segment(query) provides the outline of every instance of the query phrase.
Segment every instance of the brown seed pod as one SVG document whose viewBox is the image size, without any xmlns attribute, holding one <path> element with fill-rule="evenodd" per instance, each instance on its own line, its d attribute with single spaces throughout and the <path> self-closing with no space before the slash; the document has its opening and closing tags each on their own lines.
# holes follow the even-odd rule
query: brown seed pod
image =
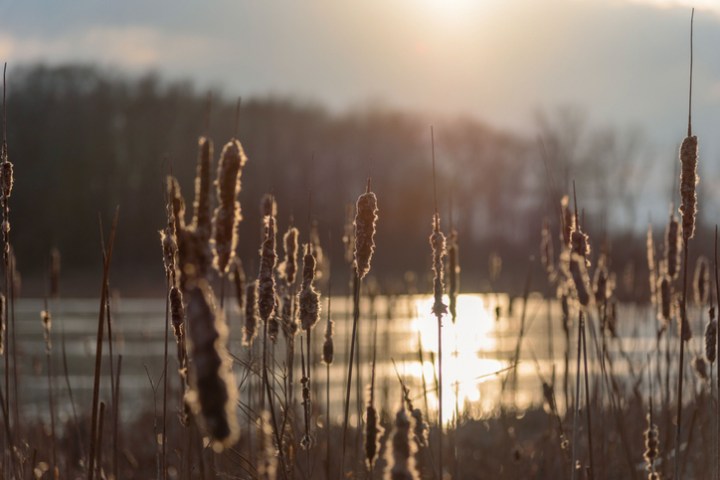
<svg viewBox="0 0 720 480">
<path fill-rule="evenodd" d="M 200 137 L 198 142 L 199 148 L 199 153 L 195 181 L 195 197 L 193 205 L 193 226 L 201 241 L 208 243 L 211 235 L 211 200 L 210 193 L 212 184 L 211 181 L 211 174 L 213 150 L 213 144 L 211 140 L 205 137 Z"/>
<path fill-rule="evenodd" d="M 710 307 L 710 319 L 706 325 L 704 337 L 705 337 L 705 357 L 712 365 L 717 357 L 717 322 L 714 317 L 715 317 L 714 307 Z"/>
<path fill-rule="evenodd" d="M 282 309 L 281 322 L 284 335 L 288 338 L 294 337 L 297 333 L 299 328 L 293 306 L 293 298 L 286 293 L 283 298 L 282 303 Z"/>
<path fill-rule="evenodd" d="M 316 263 L 310 245 L 306 244 L 304 247 L 305 253 L 303 260 L 303 273 L 302 288 L 298 295 L 299 313 L 300 324 L 303 330 L 309 331 L 318 322 L 320 313 L 319 293 L 315 289 L 313 284 L 315 277 L 315 271 Z"/>
<path fill-rule="evenodd" d="M 232 362 L 226 348 L 228 331 L 222 310 L 216 309 L 214 296 L 206 280 L 201 279 L 190 286 L 187 304 L 187 312 L 189 328 L 188 342 L 190 357 L 190 390 L 185 394 L 195 416 L 200 419 L 204 428 L 213 440 L 213 448 L 217 453 L 234 444 L 240 438 L 236 412 L 237 391 L 232 370 Z"/>
<path fill-rule="evenodd" d="M 236 256 L 233 262 L 232 273 L 232 279 L 235 289 L 236 298 L 238 309 L 243 310 L 244 306 L 244 302 L 246 278 L 244 270 L 240 258 Z"/>
<path fill-rule="evenodd" d="M 371 259 L 375 249 L 374 239 L 376 228 L 376 223 L 378 218 L 377 199 L 374 193 L 370 191 L 370 183 L 368 179 L 367 189 L 365 193 L 359 196 L 356 207 L 356 215 L 354 224 L 355 228 L 355 238 L 354 265 L 356 273 L 360 279 L 364 278 L 370 270 Z"/>
<path fill-rule="evenodd" d="M 434 302 L 432 309 L 432 313 L 438 317 L 448 313 L 447 307 L 442 301 L 444 289 L 443 276 L 443 268 L 444 258 L 446 254 L 445 248 L 446 244 L 445 236 L 440 230 L 439 226 L 440 222 L 439 214 L 435 213 L 433 217 L 433 231 L 429 239 L 432 251 L 433 265 L 432 263 Z"/>
<path fill-rule="evenodd" d="M 179 232 L 181 230 L 185 228 L 185 203 L 180 186 L 176 178 L 170 175 L 166 176 L 166 184 L 167 196 L 171 205 L 172 215 L 175 221 L 175 230 Z"/>
<path fill-rule="evenodd" d="M 581 306 L 586 307 L 590 304 L 590 298 L 589 287 L 590 283 L 584 258 L 576 253 L 572 253 L 570 257 L 569 266 L 570 277 L 579 302 Z"/>
<path fill-rule="evenodd" d="M 647 417 L 648 427 L 644 432 L 645 444 L 645 451 L 643 455 L 649 466 L 656 460 L 659 454 L 659 434 L 657 425 L 651 423 L 649 414 Z"/>
<path fill-rule="evenodd" d="M 695 356 L 692 361 L 692 366 L 695 373 L 698 378 L 703 381 L 708 381 L 709 377 L 708 369 L 706 361 L 703 356 Z"/>
<path fill-rule="evenodd" d="M 697 168 L 698 154 L 698 141 L 696 136 L 688 136 L 683 140 L 680 151 L 681 170 L 680 185 L 681 205 L 679 209 L 682 216 L 682 235 L 685 243 L 694 236 L 695 226 L 695 219 L 697 208 L 696 186 L 698 182 Z"/>
<path fill-rule="evenodd" d="M 333 361 L 334 355 L 333 330 L 334 323 L 331 317 L 331 299 L 328 295 L 328 307 L 326 329 L 325 329 L 323 346 L 322 357 L 323 362 L 327 365 L 331 365 Z"/>
<path fill-rule="evenodd" d="M 238 140 L 233 139 L 224 146 L 219 163 L 216 183 L 218 204 L 213 216 L 213 265 L 221 275 L 225 273 L 230 262 L 234 257 L 237 245 L 237 227 L 242 218 L 240 205 L 237 199 L 241 189 L 241 181 L 242 169 L 247 160 L 243 148 Z"/>
<path fill-rule="evenodd" d="M 268 322 L 272 315 L 275 304 L 275 282 L 274 273 L 277 256 L 276 249 L 275 219 L 271 216 L 265 216 L 263 220 L 264 228 L 264 238 L 260 252 L 260 268 L 258 278 L 258 310 L 260 317 L 263 322 Z"/>
<path fill-rule="evenodd" d="M 373 406 L 369 404 L 366 409 L 365 440 L 365 458 L 367 466 L 371 471 L 374 467 L 379 449 L 379 441 L 383 431 L 383 429 L 379 424 L 377 411 Z"/>
</svg>

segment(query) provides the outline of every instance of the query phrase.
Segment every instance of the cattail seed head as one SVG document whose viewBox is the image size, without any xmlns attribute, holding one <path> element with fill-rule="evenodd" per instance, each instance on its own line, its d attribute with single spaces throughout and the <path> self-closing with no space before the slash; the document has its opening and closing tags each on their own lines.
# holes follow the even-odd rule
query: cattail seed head
<svg viewBox="0 0 720 480">
<path fill-rule="evenodd" d="M 698 378 L 703 381 L 708 381 L 709 377 L 707 363 L 703 356 L 695 356 L 692 361 L 692 366 L 695 373 Z"/>
<path fill-rule="evenodd" d="M 379 441 L 383 431 L 383 429 L 379 424 L 377 411 L 373 406 L 369 404 L 366 409 L 365 452 L 365 458 L 367 466 L 371 470 L 373 469 L 379 448 Z"/>
<path fill-rule="evenodd" d="M 315 289 L 313 284 L 315 277 L 315 271 L 316 263 L 310 245 L 306 244 L 304 247 L 305 253 L 303 260 L 303 274 L 302 287 L 298 297 L 300 322 L 303 329 L 308 331 L 315 326 L 319 319 L 320 311 L 319 294 Z"/>
<path fill-rule="evenodd" d="M 245 305 L 245 322 L 243 326 L 243 345 L 250 346 L 257 335 L 258 314 L 257 311 L 257 281 L 252 281 L 246 286 Z"/>
<path fill-rule="evenodd" d="M 694 287 L 694 300 L 697 306 L 702 307 L 708 302 L 710 287 L 709 262 L 704 256 L 700 256 L 697 260 L 695 268 L 693 285 Z"/>
<path fill-rule="evenodd" d="M 717 357 L 717 322 L 714 317 L 714 307 L 710 307 L 710 319 L 707 323 L 704 336 L 705 338 L 705 357 L 712 365 Z"/>
<path fill-rule="evenodd" d="M 276 250 L 275 218 L 272 216 L 265 216 L 263 220 L 264 226 L 264 240 L 260 252 L 261 259 L 258 280 L 258 310 L 260 317 L 264 322 L 268 322 L 273 312 L 275 304 L 275 284 L 274 271 L 277 257 Z"/>
<path fill-rule="evenodd" d="M 681 205 L 679 209 L 682 216 L 682 235 L 685 242 L 694 236 L 695 226 L 695 219 L 697 207 L 696 185 L 698 184 L 697 166 L 698 156 L 698 141 L 696 136 L 688 136 L 683 140 L 680 151 L 681 170 L 680 185 Z"/>
<path fill-rule="evenodd" d="M 185 203 L 178 180 L 173 176 L 169 175 L 166 178 L 166 186 L 167 196 L 171 206 L 172 216 L 175 221 L 176 232 L 185 228 Z"/>
<path fill-rule="evenodd" d="M 561 213 L 562 217 L 561 232 L 562 248 L 570 248 L 571 234 L 575 227 L 575 219 L 569 205 L 569 199 L 568 195 L 564 195 L 561 200 Z"/>
<path fill-rule="evenodd" d="M 354 266 L 358 278 L 363 279 L 370 269 L 371 259 L 375 249 L 374 239 L 376 228 L 376 224 L 378 217 L 377 199 L 375 194 L 370 191 L 370 184 L 368 179 L 368 186 L 365 193 L 359 196 L 356 206 L 356 214 L 354 224 L 355 235 Z"/>
<path fill-rule="evenodd" d="M 213 216 L 213 251 L 214 257 L 213 264 L 221 275 L 225 273 L 229 263 L 235 255 L 237 244 L 237 226 L 242 219 L 240 205 L 237 199 L 241 189 L 241 179 L 242 169 L 246 162 L 247 158 L 239 141 L 234 139 L 224 146 L 218 166 L 216 183 L 218 204 Z"/>
<path fill-rule="evenodd" d="M 386 450 L 386 465 L 384 477 L 385 480 L 418 480 L 419 476 L 415 466 L 415 461 L 413 457 L 416 450 L 415 442 L 411 438 L 412 417 L 408 417 L 405 407 L 401 407 L 397 413 L 395 419 L 393 432 L 388 442 Z"/>
<path fill-rule="evenodd" d="M 442 301 L 444 289 L 443 276 L 443 264 L 446 253 L 446 242 L 444 234 L 440 230 L 440 221 L 439 214 L 435 213 L 433 217 L 433 231 L 429 239 L 432 251 L 433 266 L 432 264 L 433 279 L 434 303 L 432 309 L 432 313 L 439 318 L 443 315 L 448 313 L 447 307 Z"/>
<path fill-rule="evenodd" d="M 298 229 L 294 227 L 290 227 L 284 235 L 283 240 L 285 255 L 285 259 L 281 265 L 280 272 L 288 287 L 294 284 L 297 271 L 298 239 L 299 233 Z"/>
<path fill-rule="evenodd" d="M 43 329 L 44 341 L 45 341 L 46 351 L 48 353 L 50 352 L 52 347 L 51 338 L 52 318 L 49 310 L 46 309 L 41 311 L 40 315 Z"/>
<path fill-rule="evenodd" d="M 274 297 L 274 305 L 272 314 L 269 318 L 267 322 L 267 330 L 268 338 L 272 341 L 270 342 L 276 343 L 278 336 L 280 327 L 281 317 L 279 302 L 279 298 L 277 294 Z"/>
<path fill-rule="evenodd" d="M 448 260 L 449 292 L 449 310 L 454 322 L 457 315 L 457 299 L 459 290 L 460 278 L 459 252 L 458 237 L 457 231 L 453 229 L 448 238 L 448 248 L 447 246 Z"/>
<path fill-rule="evenodd" d="M 178 287 L 173 286 L 170 290 L 169 297 L 171 316 L 171 322 L 174 334 L 178 343 L 182 341 L 184 337 L 184 329 L 185 311 L 183 303 L 183 297 L 181 292 Z"/>
<path fill-rule="evenodd" d="M 649 466 L 658 458 L 659 452 L 659 433 L 657 425 L 651 423 L 650 415 L 647 416 L 648 428 L 644 432 L 645 446 L 644 457 Z"/>
<path fill-rule="evenodd" d="M 573 251 L 570 256 L 569 269 L 570 277 L 579 302 L 581 306 L 586 307 L 590 304 L 590 296 L 589 287 L 590 283 L 584 258 Z"/>
<path fill-rule="evenodd" d="M 208 243 L 211 235 L 211 200 L 210 193 L 212 184 L 211 181 L 211 167 L 213 152 L 213 144 L 211 140 L 205 137 L 200 137 L 198 142 L 199 148 L 199 153 L 195 181 L 195 197 L 193 205 L 194 212 L 192 225 L 203 243 Z"/>
<path fill-rule="evenodd" d="M 11 195 L 14 183 L 13 163 L 10 162 L 8 158 L 8 153 L 7 144 L 3 143 L 1 163 L 0 164 L 0 185 L 2 189 L 2 195 L 6 202 Z"/>
<path fill-rule="evenodd" d="M 191 360 L 190 381 L 191 389 L 185 394 L 194 414 L 200 419 L 203 426 L 214 442 L 213 448 L 217 453 L 234 444 L 240 435 L 236 415 L 237 390 L 232 372 L 232 363 L 226 348 L 228 331 L 222 310 L 216 309 L 213 293 L 206 281 L 202 279 L 190 286 L 187 310 L 189 329 L 188 342 Z"/>
<path fill-rule="evenodd" d="M 674 213 L 673 212 L 670 216 L 668 225 L 666 230 L 665 245 L 665 265 L 667 273 L 670 276 L 671 280 L 675 280 L 679 276 L 680 258 L 682 247 L 680 237 L 679 223 Z"/>
<path fill-rule="evenodd" d="M 671 308 L 672 300 L 671 281 L 669 275 L 663 271 L 658 280 L 658 288 L 660 299 L 660 304 L 659 319 L 662 323 L 664 329 L 669 325 L 672 313 Z"/>
<path fill-rule="evenodd" d="M 328 305 L 327 320 L 326 327 L 324 335 L 324 340 L 322 352 L 322 358 L 323 362 L 327 365 L 331 365 L 333 361 L 334 353 L 333 332 L 334 322 L 331 318 L 330 310 L 331 302 L 330 296 L 328 296 Z"/>
</svg>

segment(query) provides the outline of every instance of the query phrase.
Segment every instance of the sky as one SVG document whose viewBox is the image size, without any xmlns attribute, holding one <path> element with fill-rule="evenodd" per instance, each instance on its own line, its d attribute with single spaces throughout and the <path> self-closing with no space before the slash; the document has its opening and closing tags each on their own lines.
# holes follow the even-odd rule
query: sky
<svg viewBox="0 0 720 480">
<path fill-rule="evenodd" d="M 71 61 L 93 62 L 131 74 L 154 70 L 171 79 L 191 79 L 201 88 L 218 88 L 229 96 L 286 95 L 323 104 L 335 111 L 376 103 L 431 114 L 467 114 L 504 129 L 531 133 L 538 113 L 570 105 L 584 112 L 593 124 L 623 128 L 640 127 L 665 159 L 673 156 L 686 131 L 690 8 L 695 5 L 693 124 L 700 141 L 701 157 L 720 157 L 720 142 L 715 140 L 720 115 L 720 0 L 463 0 L 210 0 L 205 2 L 180 0 L 125 0 L 121 2 L 90 0 L 0 0 L 0 58 L 12 65 L 38 61 L 56 64 Z"/>
</svg>

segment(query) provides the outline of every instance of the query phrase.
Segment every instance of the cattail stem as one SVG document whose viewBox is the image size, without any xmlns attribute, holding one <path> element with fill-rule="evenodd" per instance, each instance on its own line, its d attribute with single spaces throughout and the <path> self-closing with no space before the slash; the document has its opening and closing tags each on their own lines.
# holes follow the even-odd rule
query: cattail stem
<svg viewBox="0 0 720 480">
<path fill-rule="evenodd" d="M 717 431 L 716 440 L 718 449 L 715 456 L 717 477 L 717 480 L 720 480 L 720 361 L 717 376 L 717 392 L 719 397 L 716 403 L 716 427 Z M 718 272 L 718 225 L 715 226 L 714 251 L 714 274 L 715 278 L 716 300 L 720 317 L 720 276 Z M 720 352 L 720 340 L 716 340 L 716 351 Z M 720 339 L 720 334 L 716 336 Z"/>
<path fill-rule="evenodd" d="M 582 332 L 579 326 L 578 331 L 577 346 L 576 369 L 574 404 L 573 425 L 572 455 L 571 462 L 571 480 L 575 480 L 577 471 L 576 466 L 578 440 L 580 395 L 580 372 L 581 352 L 582 343 L 581 336 Z M 582 311 L 579 314 L 579 324 L 583 326 L 583 316 Z"/>
<path fill-rule="evenodd" d="M 591 412 L 591 408 L 589 384 L 589 379 L 587 363 L 587 352 L 586 337 L 584 316 L 581 310 L 580 317 L 580 329 L 582 341 L 583 359 L 585 382 L 585 391 L 586 411 L 588 434 L 589 462 L 590 460 L 589 471 L 589 480 L 593 480 L 595 468 L 594 469 L 592 434 Z"/>
<path fill-rule="evenodd" d="M 51 430 L 51 448 L 52 450 L 51 477 L 55 476 L 57 468 L 58 470 L 57 461 L 56 435 L 55 432 L 55 410 L 52 380 L 52 362 L 50 349 L 46 350 L 47 368 L 47 376 L 49 397 L 48 398 L 48 405 L 50 410 Z"/>
<path fill-rule="evenodd" d="M 326 436 L 326 459 L 325 463 L 326 471 L 326 479 L 330 480 L 330 470 L 331 442 L 330 438 L 331 434 L 331 420 L 330 397 L 330 365 L 329 362 L 326 366 Z"/>
<path fill-rule="evenodd" d="M 683 294 L 681 300 L 682 304 L 679 322 L 680 322 L 680 346 L 678 374 L 677 401 L 677 421 L 675 445 L 675 479 L 680 480 L 680 448 L 682 425 L 682 393 L 684 370 L 685 330 L 688 326 L 685 318 L 686 312 L 687 279 L 688 261 L 688 241 L 684 240 L 683 251 L 684 256 L 683 267 Z"/>
<path fill-rule="evenodd" d="M 348 360 L 348 372 L 344 410 L 343 427 L 342 442 L 343 446 L 341 460 L 341 471 L 344 475 L 344 468 L 345 462 L 347 429 L 349 413 L 350 394 L 352 383 L 353 361 L 357 336 L 357 325 L 360 314 L 360 304 L 359 306 L 361 283 L 361 279 L 356 270 L 353 279 L 353 322 L 350 345 L 350 354 Z"/>
<path fill-rule="evenodd" d="M 437 316 L 438 340 L 438 380 L 439 384 L 438 393 L 438 449 L 439 455 L 438 459 L 439 469 L 439 478 L 443 479 L 443 375 L 442 360 L 443 356 L 442 343 L 442 317 L 439 313 Z"/>
<path fill-rule="evenodd" d="M 162 423 L 162 449 L 161 454 L 162 476 L 163 480 L 167 480 L 167 459 L 166 454 L 167 432 L 167 401 L 168 379 L 167 371 L 168 363 L 168 343 L 170 316 L 170 292 L 171 284 L 170 273 L 166 272 L 166 305 L 165 318 L 164 341 L 163 370 L 163 400 Z"/>
</svg>

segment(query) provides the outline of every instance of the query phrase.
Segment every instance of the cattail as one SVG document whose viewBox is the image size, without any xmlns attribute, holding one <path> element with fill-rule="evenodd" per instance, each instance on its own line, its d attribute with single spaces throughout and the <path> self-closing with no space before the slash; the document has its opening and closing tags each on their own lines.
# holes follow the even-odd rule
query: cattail
<svg viewBox="0 0 720 480">
<path fill-rule="evenodd" d="M 354 223 L 355 233 L 354 268 L 359 279 L 362 279 L 369 272 L 371 259 L 375 249 L 374 238 L 378 216 L 377 201 L 376 195 L 370 191 L 370 180 L 368 179 L 367 187 L 365 193 L 359 196 L 356 206 L 356 214 Z"/>
<path fill-rule="evenodd" d="M 240 258 L 236 256 L 233 262 L 232 271 L 231 277 L 235 288 L 236 299 L 238 307 L 242 312 L 244 302 L 245 288 L 246 278 L 244 270 Z"/>
<path fill-rule="evenodd" d="M 428 444 L 429 425 L 425 422 L 422 410 L 414 407 L 412 400 L 410 396 L 410 391 L 401 380 L 401 387 L 403 395 L 403 400 L 408 411 L 410 411 L 413 418 L 415 420 L 413 430 L 413 434 L 414 440 L 419 447 L 426 447 Z"/>
<path fill-rule="evenodd" d="M 562 217 L 561 232 L 560 239 L 561 237 L 563 248 L 570 248 L 571 233 L 574 229 L 575 225 L 573 214 L 569 206 L 569 199 L 568 195 L 564 195 L 561 200 L 561 213 Z"/>
<path fill-rule="evenodd" d="M 446 253 L 445 248 L 445 236 L 440 230 L 440 221 L 439 214 L 435 213 L 433 217 L 433 232 L 429 239 L 432 250 L 433 266 L 432 264 L 433 277 L 434 305 L 433 303 L 432 311 L 435 316 L 439 317 L 447 313 L 447 306 L 442 302 L 442 298 L 444 289 L 443 280 L 443 261 Z"/>
<path fill-rule="evenodd" d="M 310 244 L 306 244 L 304 247 L 305 252 L 303 260 L 303 277 L 301 290 L 298 295 L 299 311 L 299 317 L 302 329 L 308 331 L 318 322 L 320 311 L 319 294 L 315 289 L 313 284 L 315 277 L 315 269 L 316 265 Z"/>
<path fill-rule="evenodd" d="M 277 215 L 277 204 L 274 195 L 270 194 L 265 194 L 261 200 L 260 207 L 261 217 L 269 216 L 276 217 Z"/>
<path fill-rule="evenodd" d="M 243 328 L 243 345 L 250 346 L 257 335 L 258 312 L 257 301 L 257 281 L 252 281 L 246 286 L 245 305 L 245 322 Z"/>
<path fill-rule="evenodd" d="M 221 275 L 225 273 L 228 265 L 235 255 L 237 244 L 237 227 L 242 218 L 240 205 L 237 199 L 241 189 L 241 181 L 242 167 L 246 164 L 247 158 L 239 141 L 234 139 L 224 146 L 218 166 L 216 183 L 217 191 L 218 206 L 215 210 L 213 220 L 213 251 L 214 257 L 213 264 Z"/>
<path fill-rule="evenodd" d="M 666 232 L 665 243 L 665 264 L 668 276 L 674 281 L 679 275 L 680 258 L 682 247 L 680 240 L 679 224 L 677 218 L 673 212 L 670 216 Z"/>
<path fill-rule="evenodd" d="M 4 140 L 2 146 L 2 151 L 0 154 L 0 186 L 2 189 L 2 196 L 5 202 L 11 195 L 14 183 L 13 163 L 9 162 L 7 144 Z"/>
<path fill-rule="evenodd" d="M 658 316 L 662 323 L 664 329 L 669 325 L 671 317 L 671 307 L 672 301 L 671 280 L 668 274 L 663 271 L 658 280 L 658 288 L 660 299 L 660 309 Z"/>
<path fill-rule="evenodd" d="M 549 279 L 552 283 L 555 274 L 555 270 L 553 244 L 548 221 L 546 217 L 543 222 L 541 233 L 540 253 L 541 263 L 545 269 Z"/>
<path fill-rule="evenodd" d="M 647 463 L 649 468 L 657 458 L 659 454 L 659 433 L 657 425 L 652 423 L 650 415 L 647 415 L 647 419 L 648 427 L 644 432 L 645 446 L 645 450 L 643 455 Z"/>
<path fill-rule="evenodd" d="M 322 352 L 322 358 L 323 362 L 327 365 L 331 365 L 333 361 L 334 353 L 333 332 L 334 322 L 331 318 L 331 303 L 331 299 L 328 295 L 328 307 L 327 320 L 326 327 L 324 335 L 324 340 Z"/>
<path fill-rule="evenodd" d="M 415 466 L 415 461 L 413 457 L 416 450 L 416 446 L 410 435 L 412 419 L 408 417 L 405 407 L 401 407 L 395 416 L 394 429 L 386 449 L 386 457 L 385 480 L 418 480 L 419 476 Z"/>
<path fill-rule="evenodd" d="M 50 298 L 59 298 L 59 288 L 61 265 L 61 256 L 59 250 L 53 246 L 50 253 L 50 270 L 49 274 L 50 280 Z"/>
<path fill-rule="evenodd" d="M 167 194 L 171 207 L 172 215 L 175 221 L 176 231 L 184 230 L 185 226 L 185 203 L 182 195 L 180 186 L 177 180 L 174 176 L 168 175 L 166 178 L 166 184 Z"/>
<path fill-rule="evenodd" d="M 299 234 L 298 229 L 294 227 L 290 227 L 283 237 L 283 241 L 285 254 L 285 259 L 282 263 L 280 269 L 281 276 L 285 281 L 287 286 L 290 286 L 294 284 L 297 271 L 298 238 Z"/>
<path fill-rule="evenodd" d="M 449 292 L 449 310 L 453 321 L 455 321 L 457 314 L 457 299 L 459 290 L 460 278 L 459 253 L 458 236 L 456 229 L 452 229 L 448 238 L 448 244 L 447 248 L 448 260 Z"/>
<path fill-rule="evenodd" d="M 269 318 L 267 324 L 267 333 L 270 340 L 274 343 L 276 343 L 278 337 L 280 326 L 281 320 L 281 316 L 279 302 L 279 296 L 275 293 L 274 298 L 273 314 Z"/>
<path fill-rule="evenodd" d="M 706 381 L 709 379 L 708 370 L 707 364 L 705 358 L 702 356 L 695 356 L 692 361 L 692 366 L 695 373 L 697 377 L 701 380 Z"/>
<path fill-rule="evenodd" d="M 574 252 L 570 254 L 569 268 L 569 272 L 579 303 L 584 307 L 588 307 L 590 300 L 590 294 L 588 288 L 589 284 L 590 284 L 584 257 L 581 256 Z"/>
<path fill-rule="evenodd" d="M 710 286 L 709 265 L 708 259 L 701 255 L 697 260 L 695 268 L 693 286 L 694 284 L 694 300 L 697 306 L 701 307 L 707 303 L 708 299 Z"/>
<path fill-rule="evenodd" d="M 696 186 L 699 180 L 697 173 L 698 147 L 698 141 L 696 136 L 687 136 L 683 141 L 680 150 L 681 172 L 680 183 L 681 205 L 679 209 L 682 216 L 682 235 L 685 243 L 694 236 L 697 197 L 696 194 Z"/>
<path fill-rule="evenodd" d="M 593 291 L 596 303 L 601 305 L 608 300 L 609 294 L 609 290 L 608 285 L 609 281 L 607 267 L 607 257 L 603 253 L 598 260 L 598 264 L 595 271 L 593 283 Z"/>
<path fill-rule="evenodd" d="M 172 219 L 170 219 L 167 227 L 159 232 L 163 254 L 163 261 L 166 274 L 169 277 L 174 281 L 177 276 L 176 270 L 178 249 L 177 238 L 174 229 Z"/>
<path fill-rule="evenodd" d="M 706 326 L 705 333 L 705 357 L 712 365 L 717 357 L 717 322 L 715 318 L 715 308 L 713 305 L 709 310 L 709 320 Z"/>
<path fill-rule="evenodd" d="M 657 305 L 657 272 L 655 254 L 654 242 L 653 238 L 652 225 L 648 224 L 646 246 L 649 275 L 650 295 L 651 305 Z"/>
<path fill-rule="evenodd" d="M 267 410 L 263 410 L 259 418 L 261 438 L 260 439 L 260 460 L 258 463 L 258 478 L 261 480 L 275 480 L 277 476 L 277 452 L 273 442 L 273 437 L 271 417 Z"/>
<path fill-rule="evenodd" d="M 368 404 L 366 410 L 365 453 L 366 462 L 368 469 L 372 470 L 374 466 L 379 448 L 379 441 L 383 430 L 378 421 L 378 412 L 372 404 Z"/>
<path fill-rule="evenodd" d="M 198 144 L 199 146 L 199 155 L 196 169 L 195 186 L 195 199 L 193 205 L 194 210 L 193 221 L 193 227 L 202 243 L 209 243 L 211 232 L 211 200 L 210 196 L 211 184 L 211 165 L 213 153 L 213 144 L 211 140 L 205 137 L 200 137 Z"/>
<path fill-rule="evenodd" d="M 588 257 L 590 250 L 588 235 L 585 234 L 579 227 L 574 229 L 571 234 L 571 252 L 582 257 L 586 259 L 586 266 L 590 266 L 590 261 L 589 263 Z"/>
<path fill-rule="evenodd" d="M 263 221 L 264 225 L 264 240 L 260 252 L 261 259 L 258 280 L 258 310 L 261 320 L 267 323 L 271 316 L 275 305 L 275 286 L 274 271 L 277 257 L 276 250 L 275 218 L 269 215 L 264 217 Z"/>
<path fill-rule="evenodd" d="M 51 338 L 52 318 L 50 313 L 47 308 L 42 310 L 40 314 L 43 330 L 43 334 L 47 353 L 50 353 L 52 347 Z"/>
<path fill-rule="evenodd" d="M 178 343 L 181 343 L 184 337 L 184 324 L 185 312 L 183 302 L 183 297 L 181 292 L 177 287 L 173 286 L 170 290 L 169 295 L 169 299 L 171 310 L 171 322 L 174 334 Z"/>
<path fill-rule="evenodd" d="M 289 339 L 293 338 L 298 333 L 298 325 L 293 308 L 293 297 L 286 294 L 283 299 L 282 306 L 282 311 L 281 322 L 284 335 Z"/>
<path fill-rule="evenodd" d="M 187 310 L 189 329 L 188 343 L 192 360 L 190 376 L 191 389 L 187 392 L 186 397 L 195 415 L 200 418 L 205 429 L 214 442 L 213 449 L 219 453 L 225 448 L 231 446 L 237 441 L 239 434 L 236 412 L 237 391 L 232 370 L 232 363 L 226 348 L 228 331 L 222 310 L 216 309 L 213 293 L 206 281 L 201 279 L 189 289 Z"/>
<path fill-rule="evenodd" d="M 562 324 L 563 330 L 566 336 L 569 335 L 571 319 L 570 318 L 570 308 L 568 294 L 566 285 L 562 282 L 558 287 L 556 296 L 560 299 L 561 308 L 562 316 Z"/>
<path fill-rule="evenodd" d="M 689 341 L 692 337 L 692 333 L 687 316 L 686 302 L 680 296 L 678 299 L 679 314 L 678 329 L 678 334 L 682 339 L 684 341 Z"/>
</svg>

